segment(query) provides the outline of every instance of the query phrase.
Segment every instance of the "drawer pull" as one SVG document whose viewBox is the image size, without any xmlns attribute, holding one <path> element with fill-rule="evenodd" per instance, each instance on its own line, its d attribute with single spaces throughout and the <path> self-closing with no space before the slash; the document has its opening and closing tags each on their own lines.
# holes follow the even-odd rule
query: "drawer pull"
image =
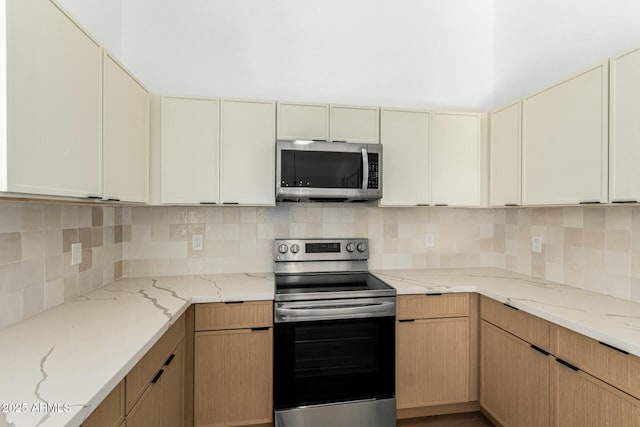
<svg viewBox="0 0 640 427">
<path fill-rule="evenodd" d="M 431 296 L 440 296 L 443 294 L 441 293 L 428 293 L 424 295 L 428 297 Z"/>
<path fill-rule="evenodd" d="M 599 341 L 599 345 L 600 344 L 606 347 L 621 353 L 626 355 L 630 354 L 627 351 L 620 349 L 606 343 Z"/>
<path fill-rule="evenodd" d="M 165 363 L 165 366 L 169 366 L 174 359 L 175 358 L 175 354 L 171 354 Z"/>
<path fill-rule="evenodd" d="M 506 202 L 505 207 L 515 207 L 519 206 L 518 204 L 514 203 L 507 203 Z"/>
<path fill-rule="evenodd" d="M 269 327 L 253 327 L 252 326 L 251 331 L 265 331 L 269 329 Z"/>
<path fill-rule="evenodd" d="M 556 361 L 561 364 L 576 372 L 579 371 L 579 368 L 561 359 L 557 358 L 556 357 Z"/>
<path fill-rule="evenodd" d="M 449 205 L 447 204 L 440 204 L 436 203 L 435 205 L 434 203 L 434 206 L 439 207 L 446 207 Z"/>
<path fill-rule="evenodd" d="M 228 304 L 241 304 L 245 302 L 243 301 L 226 301 L 223 303 Z"/>
<path fill-rule="evenodd" d="M 517 308 L 512 306 L 507 303 L 503 303 L 504 306 L 505 304 L 505 306 L 514 310 L 520 311 L 521 310 Z"/>
<path fill-rule="evenodd" d="M 588 201 L 580 201 L 579 204 L 583 205 L 596 204 L 600 204 L 600 201 L 590 201 L 586 200 Z"/>
<path fill-rule="evenodd" d="M 215 205 L 218 203 L 216 202 L 208 202 L 204 201 L 206 202 L 200 202 L 200 205 Z"/>
<path fill-rule="evenodd" d="M 550 353 L 535 345 L 531 344 L 530 343 L 530 347 L 534 350 L 538 352 L 544 354 L 542 355 L 548 356 Z"/>
<path fill-rule="evenodd" d="M 416 320 L 414 319 L 401 319 L 397 321 L 404 323 L 407 322 L 413 322 Z"/>
<path fill-rule="evenodd" d="M 618 204 L 633 203 L 637 203 L 637 201 L 635 200 L 620 200 L 616 201 L 612 201 L 613 204 Z"/>
<path fill-rule="evenodd" d="M 153 384 L 157 383 L 157 382 L 160 378 L 164 372 L 164 371 L 162 368 L 155 376 L 152 380 L 151 383 Z"/>
</svg>

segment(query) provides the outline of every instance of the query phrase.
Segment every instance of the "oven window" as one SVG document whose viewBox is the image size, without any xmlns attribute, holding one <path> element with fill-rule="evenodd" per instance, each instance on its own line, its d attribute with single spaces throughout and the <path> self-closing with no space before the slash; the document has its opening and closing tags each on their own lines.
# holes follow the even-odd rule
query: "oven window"
<svg viewBox="0 0 640 427">
<path fill-rule="evenodd" d="M 281 186 L 286 187 L 342 188 L 353 189 L 362 188 L 363 173 L 361 153 L 282 150 L 281 155 Z"/>
<path fill-rule="evenodd" d="M 281 323 L 275 324 L 274 386 L 274 400 L 277 409 L 299 406 L 360 399 L 392 397 L 395 393 L 395 323 L 393 317 L 379 318 Z"/>
</svg>

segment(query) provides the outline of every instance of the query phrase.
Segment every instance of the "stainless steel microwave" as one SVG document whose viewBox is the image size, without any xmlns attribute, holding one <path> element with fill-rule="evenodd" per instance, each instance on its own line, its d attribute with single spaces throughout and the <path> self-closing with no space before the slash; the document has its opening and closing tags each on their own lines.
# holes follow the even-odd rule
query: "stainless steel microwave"
<svg viewBox="0 0 640 427">
<path fill-rule="evenodd" d="M 276 201 L 362 201 L 382 198 L 382 145 L 354 143 L 306 141 L 285 141 L 281 140 L 276 142 Z"/>
</svg>

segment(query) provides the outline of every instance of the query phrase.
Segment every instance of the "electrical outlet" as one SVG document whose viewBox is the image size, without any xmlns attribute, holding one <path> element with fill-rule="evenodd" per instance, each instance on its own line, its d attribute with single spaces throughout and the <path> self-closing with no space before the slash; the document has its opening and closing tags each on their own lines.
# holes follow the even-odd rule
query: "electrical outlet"
<svg viewBox="0 0 640 427">
<path fill-rule="evenodd" d="M 541 253 L 542 251 L 542 237 L 540 236 L 533 236 L 531 242 L 531 251 L 534 253 Z"/>
<path fill-rule="evenodd" d="M 82 263 L 82 244 L 80 243 L 72 243 L 71 246 L 71 265 L 73 266 L 78 265 Z"/>
<path fill-rule="evenodd" d="M 199 234 L 196 234 L 192 235 L 192 250 L 203 250 L 204 243 L 203 239 L 203 235 Z"/>
<path fill-rule="evenodd" d="M 425 238 L 425 243 L 426 247 L 434 247 L 435 243 L 434 233 L 426 233 Z"/>
</svg>

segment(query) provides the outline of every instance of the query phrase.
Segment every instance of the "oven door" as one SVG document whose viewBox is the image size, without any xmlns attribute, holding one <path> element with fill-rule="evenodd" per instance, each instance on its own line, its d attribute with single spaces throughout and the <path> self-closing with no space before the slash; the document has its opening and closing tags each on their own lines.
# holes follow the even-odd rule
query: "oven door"
<svg viewBox="0 0 640 427">
<path fill-rule="evenodd" d="M 367 144 L 312 142 L 301 144 L 297 141 L 278 141 L 276 145 L 276 196 L 278 200 L 308 200 L 323 199 L 352 200 L 381 198 L 382 193 L 380 189 L 381 153 L 382 147 L 378 144 Z"/>
<path fill-rule="evenodd" d="M 274 327 L 275 336 L 274 373 L 274 404 L 276 411 L 296 407 L 357 400 L 393 398 L 395 394 L 395 316 L 331 320 L 322 320 L 276 323 Z"/>
</svg>

